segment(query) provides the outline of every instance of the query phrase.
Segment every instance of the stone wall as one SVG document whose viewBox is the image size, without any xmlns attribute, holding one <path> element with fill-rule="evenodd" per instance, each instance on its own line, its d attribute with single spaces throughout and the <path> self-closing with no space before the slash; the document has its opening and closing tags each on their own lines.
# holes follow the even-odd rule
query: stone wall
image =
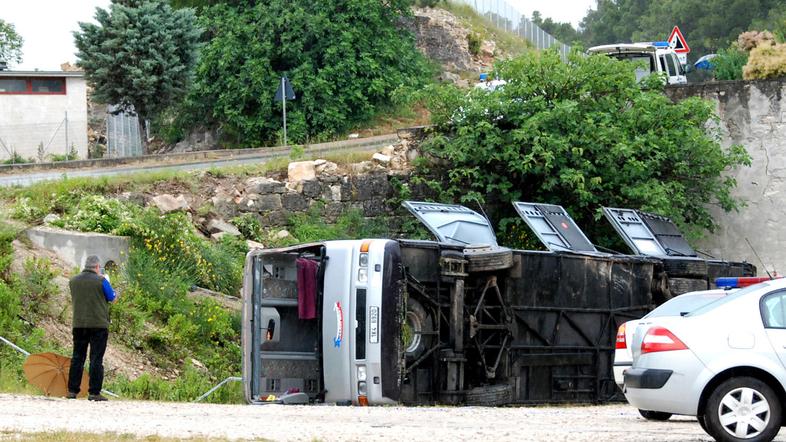
<svg viewBox="0 0 786 442">
<path fill-rule="evenodd" d="M 786 90 L 786 80 L 763 80 L 759 81 L 715 82 L 668 88 L 667 93 L 675 100 L 696 96 L 711 100 L 715 103 L 720 119 L 723 145 L 740 144 L 745 146 L 752 158 L 752 167 L 743 167 L 730 173 L 738 181 L 734 196 L 746 202 L 739 212 L 726 213 L 715 207 L 711 208 L 720 228 L 697 244 L 699 248 L 717 257 L 737 260 L 744 259 L 757 265 L 761 274 L 765 274 L 762 265 L 748 244 L 746 238 L 760 255 L 767 269 L 786 273 L 786 108 L 782 108 L 782 99 Z"/>
<path fill-rule="evenodd" d="M 326 223 L 335 223 L 340 215 L 350 210 L 359 210 L 364 217 L 385 217 L 392 222 L 392 232 L 398 227 L 397 215 L 401 213 L 395 201 L 398 196 L 395 184 L 409 182 L 409 161 L 419 154 L 410 140 L 404 139 L 395 144 L 384 148 L 373 156 L 372 160 L 343 166 L 324 160 L 290 162 L 286 175 L 275 177 L 254 177 L 239 181 L 222 183 L 205 196 L 212 207 L 211 213 L 195 219 L 196 224 L 202 226 L 204 233 L 214 234 L 240 234 L 224 221 L 246 214 L 257 217 L 261 224 L 273 234 L 284 227 L 293 215 L 317 210 Z M 175 210 L 190 210 L 200 204 L 191 197 L 182 197 L 182 202 L 172 196 L 169 202 L 153 202 L 164 212 Z"/>
</svg>

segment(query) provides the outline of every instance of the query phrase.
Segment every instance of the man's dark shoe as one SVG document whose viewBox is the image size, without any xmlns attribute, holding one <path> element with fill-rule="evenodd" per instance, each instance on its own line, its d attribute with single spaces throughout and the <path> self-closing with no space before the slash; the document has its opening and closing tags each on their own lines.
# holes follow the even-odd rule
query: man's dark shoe
<svg viewBox="0 0 786 442">
<path fill-rule="evenodd" d="M 107 401 L 109 400 L 105 397 L 99 394 L 95 395 L 91 394 L 88 395 L 88 400 L 91 401 Z"/>
<path fill-rule="evenodd" d="M 77 393 L 72 392 L 68 392 L 66 396 L 67 399 L 76 399 L 77 397 Z"/>
</svg>

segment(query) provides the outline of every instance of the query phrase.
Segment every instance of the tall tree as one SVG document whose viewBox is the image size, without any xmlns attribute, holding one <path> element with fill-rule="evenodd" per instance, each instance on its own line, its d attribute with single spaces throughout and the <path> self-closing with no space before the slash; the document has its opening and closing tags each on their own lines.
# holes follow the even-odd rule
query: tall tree
<svg viewBox="0 0 786 442">
<path fill-rule="evenodd" d="M 730 194 L 736 182 L 723 173 L 730 168 L 749 163 L 749 157 L 742 146 L 721 147 L 717 128 L 706 124 L 716 118 L 709 102 L 694 98 L 674 103 L 662 93 L 663 85 L 657 77 L 647 78 L 643 88 L 634 75 L 635 66 L 602 56 L 587 57 L 577 52 L 570 54 L 567 64 L 555 51 L 532 52 L 497 65 L 495 70 L 508 81 L 504 88 L 491 93 L 479 89 L 470 93 L 451 86 L 434 87 L 423 94 L 436 127 L 422 147 L 439 159 L 424 176 L 443 192 L 442 198 L 466 202 L 483 201 L 497 207 L 502 223 L 518 222 L 510 201 L 540 201 L 564 205 L 582 226 L 596 226 L 600 206 L 635 207 L 668 215 L 692 230 L 712 229 L 715 225 L 707 204 L 716 204 L 729 211 L 739 204 Z M 599 238 L 602 233 L 591 227 L 592 237 Z M 512 230 L 501 227 L 503 234 Z"/>
<path fill-rule="evenodd" d="M 543 19 L 539 11 L 533 11 L 532 22 L 564 44 L 570 44 L 580 39 L 580 34 L 569 22 L 558 22 L 554 21 L 550 18 Z"/>
<path fill-rule="evenodd" d="M 94 88 L 96 100 L 117 105 L 123 110 L 135 112 L 144 119 L 151 118 L 182 98 L 188 87 L 196 61 L 199 34 L 194 13 L 191 9 L 174 10 L 165 0 L 113 0 L 108 11 L 97 7 L 95 18 L 98 24 L 79 23 L 81 30 L 74 33 L 79 66 L 85 70 L 87 79 Z"/>
<path fill-rule="evenodd" d="M 22 59 L 22 53 L 23 39 L 16 31 L 14 25 L 5 21 L 0 18 L 0 62 L 15 63 L 21 63 Z"/>
<path fill-rule="evenodd" d="M 382 107 L 390 103 L 392 92 L 401 86 L 418 84 L 429 78 L 430 72 L 423 57 L 415 48 L 413 36 L 399 25 L 409 13 L 410 0 L 319 0 L 263 0 L 252 5 L 223 3 L 205 9 L 200 20 L 211 36 L 210 42 L 203 48 L 196 74 L 195 86 L 189 100 L 196 124 L 220 126 L 226 141 L 252 145 L 277 141 L 282 126 L 281 105 L 273 100 L 281 76 L 287 75 L 298 98 L 287 106 L 288 137 L 297 142 L 304 142 L 310 137 L 328 137 L 349 129 L 354 125 L 371 117 Z"/>
</svg>

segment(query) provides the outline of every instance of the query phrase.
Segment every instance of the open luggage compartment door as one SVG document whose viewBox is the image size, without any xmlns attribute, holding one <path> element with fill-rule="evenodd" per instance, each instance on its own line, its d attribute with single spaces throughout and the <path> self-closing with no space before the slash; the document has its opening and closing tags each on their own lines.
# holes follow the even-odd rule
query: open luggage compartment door
<svg viewBox="0 0 786 442">
<path fill-rule="evenodd" d="M 696 257 L 697 253 L 692 248 L 673 222 L 669 218 L 662 216 L 632 209 L 603 207 L 604 214 L 629 247 L 637 254 L 652 256 L 669 256 Z"/>
<path fill-rule="evenodd" d="M 556 252 L 564 251 L 583 252 L 598 252 L 594 246 L 562 206 L 556 205 L 530 203 L 525 202 L 513 202 L 514 207 L 521 217 L 536 234 L 543 244 L 550 250 Z"/>
<path fill-rule="evenodd" d="M 483 244 L 497 246 L 496 236 L 488 220 L 480 214 L 464 206 L 458 205 L 424 202 L 406 201 L 401 204 L 420 220 L 435 236 L 439 242 L 462 245 Z"/>
</svg>

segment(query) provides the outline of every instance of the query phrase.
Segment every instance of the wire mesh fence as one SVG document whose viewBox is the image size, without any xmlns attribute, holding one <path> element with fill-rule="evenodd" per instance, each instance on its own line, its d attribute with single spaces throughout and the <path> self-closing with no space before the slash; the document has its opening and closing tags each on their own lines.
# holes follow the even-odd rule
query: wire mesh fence
<svg viewBox="0 0 786 442">
<path fill-rule="evenodd" d="M 494 24 L 494 26 L 502 30 L 513 33 L 527 40 L 532 43 L 534 47 L 541 50 L 555 48 L 562 54 L 563 58 L 568 56 L 571 47 L 559 41 L 534 23 L 505 0 L 450 0 L 456 3 L 470 6 L 479 14 L 485 17 Z"/>
<path fill-rule="evenodd" d="M 143 154 L 143 145 L 142 141 L 139 121 L 137 116 L 124 112 L 118 112 L 116 108 L 112 106 L 108 106 L 107 111 L 106 127 L 107 149 L 106 156 L 110 158 L 118 158 L 139 156 Z"/>
<path fill-rule="evenodd" d="M 70 119 L 66 112 L 59 121 L 46 121 L 15 123 L 0 123 L 0 163 L 7 164 L 71 160 L 76 159 L 81 153 L 85 153 L 86 130 L 87 122 L 83 119 Z"/>
</svg>

